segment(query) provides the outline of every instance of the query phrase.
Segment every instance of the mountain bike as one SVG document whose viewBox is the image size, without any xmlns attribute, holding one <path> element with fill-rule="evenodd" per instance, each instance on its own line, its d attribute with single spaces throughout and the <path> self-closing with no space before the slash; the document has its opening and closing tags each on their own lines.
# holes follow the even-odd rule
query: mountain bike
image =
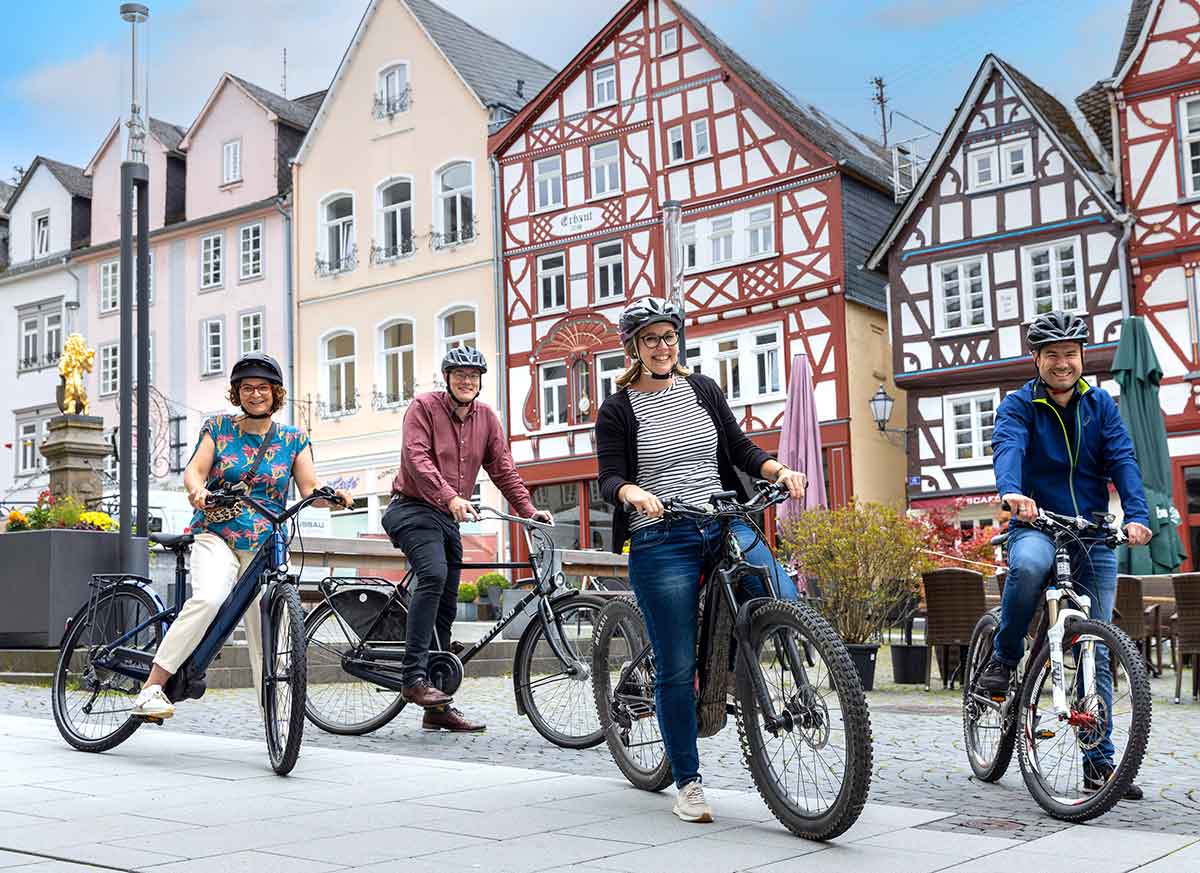
<svg viewBox="0 0 1200 873">
<path fill-rule="evenodd" d="M 130 574 L 94 574 L 89 600 L 68 623 L 52 683 L 52 710 L 59 732 L 71 746 L 85 752 L 105 752 L 124 742 L 146 721 L 163 722 L 131 715 L 134 702 L 150 671 L 159 644 L 184 605 L 187 574 L 186 557 L 195 535 L 150 534 L 148 540 L 176 554 L 175 602 L 168 608 L 146 578 Z M 306 673 L 302 610 L 296 577 L 288 574 L 288 523 L 305 507 L 319 499 L 338 500 L 332 489 L 322 488 L 277 514 L 238 487 L 210 491 L 209 507 L 230 507 L 241 501 L 270 521 L 271 532 L 227 597 L 199 644 L 163 689 L 171 700 L 200 699 L 206 691 L 206 671 L 260 591 L 263 650 L 262 704 L 270 763 L 275 772 L 285 776 L 295 766 L 302 740 Z"/>
<path fill-rule="evenodd" d="M 666 499 L 663 524 L 719 521 L 721 528 L 721 552 L 699 581 L 700 612 L 697 651 L 697 707 L 699 736 L 708 737 L 724 729 L 729 714 L 735 717 L 744 761 L 762 798 L 778 820 L 794 834 L 824 841 L 844 833 L 858 818 L 867 800 L 872 769 L 872 739 L 868 707 L 858 674 L 842 641 L 826 620 L 807 604 L 779 600 L 774 581 L 766 582 L 771 595 L 746 599 L 741 581 L 749 576 L 772 580 L 769 568 L 749 564 L 730 525 L 788 498 L 786 489 L 761 483 L 756 496 L 742 504 L 732 490 L 711 495 L 707 506 Z M 636 788 L 660 792 L 672 782 L 671 769 L 656 717 L 654 656 L 641 612 L 633 601 L 622 598 L 610 601 L 600 614 L 593 643 L 594 696 L 604 736 L 617 767 Z M 732 667 L 736 690 L 731 704 L 728 683 Z"/>
<path fill-rule="evenodd" d="M 560 554 L 548 533 L 552 525 L 478 506 L 477 511 L 520 525 L 527 538 L 529 562 L 461 563 L 461 569 L 504 569 L 529 571 L 534 588 L 469 648 L 433 637 L 428 664 L 429 682 L 451 696 L 464 679 L 464 666 L 531 606 L 537 610 L 522 633 L 514 655 L 513 684 L 516 707 L 543 737 L 562 748 L 590 748 L 604 741 L 592 702 L 590 647 L 594 625 L 604 600 L 567 587 L 563 577 Z M 364 735 L 387 725 L 407 705 L 401 694 L 410 583 L 415 575 L 411 569 L 399 583 L 372 577 L 325 578 L 319 585 L 323 600 L 310 612 L 305 625 L 308 671 L 307 718 L 324 731 L 344 735 Z"/>
<path fill-rule="evenodd" d="M 1090 618 L 1090 597 L 1074 589 L 1069 545 L 1112 548 L 1126 540 L 1123 532 L 1113 527 L 1113 516 L 1097 512 L 1092 520 L 1061 515 L 1042 509 L 1030 525 L 1052 537 L 1055 548 L 1054 570 L 1045 583 L 1044 607 L 1037 616 L 1032 635 L 1026 635 L 1026 652 L 1013 672 L 1007 695 L 993 697 L 975 688 L 977 677 L 991 657 L 1001 611 L 997 607 L 980 618 L 972 634 L 964 676 L 963 716 L 965 744 L 973 773 L 984 782 L 995 782 L 1005 774 L 1016 746 L 1024 782 L 1037 803 L 1054 818 L 1081 823 L 1111 810 L 1135 779 L 1145 751 L 1151 728 L 1151 690 L 1143 659 L 1131 640 L 1115 625 Z M 1112 776 L 1094 792 L 1084 786 L 1084 754 L 1102 746 L 1110 724 L 1114 755 Z M 1106 669 L 1114 687 L 1110 704 L 1100 687 Z M 990 540 L 995 546 L 1007 543 L 1008 530 Z"/>
</svg>

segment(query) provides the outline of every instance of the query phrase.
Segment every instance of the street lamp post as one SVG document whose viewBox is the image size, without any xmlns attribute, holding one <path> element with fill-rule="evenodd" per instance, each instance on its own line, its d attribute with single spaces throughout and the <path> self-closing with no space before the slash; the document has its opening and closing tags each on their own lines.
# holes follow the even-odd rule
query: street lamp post
<svg viewBox="0 0 1200 873">
<path fill-rule="evenodd" d="M 886 391 L 884 385 L 880 384 L 878 389 L 868 402 L 874 422 L 881 434 L 897 434 L 902 436 L 907 444 L 908 428 L 888 428 L 887 424 L 891 417 L 895 401 Z"/>
<path fill-rule="evenodd" d="M 664 242 L 664 259 L 667 282 L 665 297 L 676 306 L 680 313 L 684 313 L 683 288 L 683 275 L 684 269 L 681 230 L 681 203 L 675 200 L 668 200 L 663 203 L 662 219 Z M 678 347 L 679 361 L 686 366 L 686 348 L 684 327 L 680 326 Z"/>
</svg>

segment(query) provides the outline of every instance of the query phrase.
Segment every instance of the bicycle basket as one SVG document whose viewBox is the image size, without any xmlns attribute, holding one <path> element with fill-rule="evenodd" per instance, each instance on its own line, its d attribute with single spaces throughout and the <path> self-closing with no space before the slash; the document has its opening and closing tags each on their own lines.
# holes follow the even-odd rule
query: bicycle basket
<svg viewBox="0 0 1200 873">
<path fill-rule="evenodd" d="M 349 625 L 361 640 L 370 631 L 371 642 L 389 641 L 402 642 L 406 640 L 406 611 L 398 601 L 394 602 L 380 621 L 372 627 L 387 602 L 390 592 L 371 588 L 358 587 L 343 589 L 332 595 L 330 599 L 334 609 L 344 622 Z"/>
</svg>

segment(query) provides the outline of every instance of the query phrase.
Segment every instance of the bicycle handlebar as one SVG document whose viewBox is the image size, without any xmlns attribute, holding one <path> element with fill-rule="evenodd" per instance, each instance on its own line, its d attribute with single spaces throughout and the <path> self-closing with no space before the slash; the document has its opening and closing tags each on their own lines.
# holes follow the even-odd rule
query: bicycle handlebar
<svg viewBox="0 0 1200 873">
<path fill-rule="evenodd" d="M 315 489 L 307 496 L 278 514 L 267 507 L 246 492 L 245 484 L 240 482 L 228 488 L 210 491 L 205 503 L 206 507 L 232 507 L 239 501 L 245 502 L 275 525 L 281 525 L 293 517 L 300 511 L 315 502 L 323 499 L 342 503 L 334 489 L 325 486 Z"/>
<path fill-rule="evenodd" d="M 521 517 L 502 512 L 492 507 L 481 504 L 472 504 L 477 514 L 484 512 L 490 513 L 492 517 L 519 524 L 526 527 L 547 530 L 555 528 L 554 522 L 541 522 L 531 518 Z"/>
<path fill-rule="evenodd" d="M 737 501 L 738 493 L 732 490 L 717 492 L 708 496 L 708 506 L 687 503 L 679 498 L 669 498 L 663 502 L 664 516 L 717 518 L 726 517 L 741 517 L 785 501 L 790 495 L 785 485 L 759 481 L 756 485 L 757 494 L 744 502 Z M 623 507 L 629 512 L 637 511 L 632 505 L 626 502 Z"/>
<path fill-rule="evenodd" d="M 1066 529 L 1082 534 L 1093 533 L 1097 539 L 1104 538 L 1113 546 L 1125 543 L 1128 539 L 1123 530 L 1112 527 L 1114 517 L 1108 513 L 1095 515 L 1104 517 L 1089 521 L 1081 516 L 1069 516 L 1053 512 L 1039 507 L 1037 515 L 1033 522 L 1023 522 L 1036 528 L 1051 532 L 1057 529 Z M 1007 531 L 992 538 L 991 543 L 995 545 L 1003 544 L 1010 535 Z M 1005 511 L 1012 513 L 1011 505 L 1006 501 L 1002 501 L 1001 508 Z"/>
</svg>

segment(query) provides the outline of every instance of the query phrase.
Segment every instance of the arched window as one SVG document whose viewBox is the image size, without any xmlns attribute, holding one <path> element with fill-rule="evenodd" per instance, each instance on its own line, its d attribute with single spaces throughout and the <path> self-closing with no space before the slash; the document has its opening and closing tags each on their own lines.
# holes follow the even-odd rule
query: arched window
<svg viewBox="0 0 1200 873">
<path fill-rule="evenodd" d="M 356 346 L 354 334 L 347 332 L 338 332 L 324 339 L 322 351 L 325 362 L 327 385 L 327 408 L 331 414 L 351 412 L 357 408 L 356 391 Z"/>
<path fill-rule="evenodd" d="M 380 330 L 379 346 L 381 358 L 380 374 L 383 388 L 381 400 L 384 405 L 394 405 L 411 400 L 414 395 L 414 360 L 413 325 L 411 321 L 397 320 L 383 326 Z"/>
<path fill-rule="evenodd" d="M 407 111 L 410 105 L 411 92 L 408 74 L 408 63 L 400 62 L 391 65 L 380 71 L 374 106 L 374 114 L 376 118 L 390 117 L 395 114 Z"/>
<path fill-rule="evenodd" d="M 439 361 L 449 349 L 462 346 L 477 348 L 477 342 L 475 310 L 467 308 L 461 308 L 443 315 L 441 319 L 441 332 L 442 340 Z"/>
<path fill-rule="evenodd" d="M 449 165 L 437 174 L 437 213 L 439 224 L 438 232 L 441 247 L 451 246 L 471 240 L 475 235 L 474 224 L 472 168 L 469 162 L 458 162 Z"/>
<path fill-rule="evenodd" d="M 388 181 L 381 185 L 378 190 L 379 226 L 378 232 L 380 243 L 375 252 L 377 261 L 390 260 L 408 255 L 413 252 L 413 228 L 412 185 L 411 180 L 402 178 Z"/>
<path fill-rule="evenodd" d="M 319 241 L 318 270 L 323 273 L 335 273 L 353 269 L 357 263 L 356 259 L 354 209 L 353 194 L 336 194 L 326 199 L 321 206 L 321 233 Z"/>
</svg>

